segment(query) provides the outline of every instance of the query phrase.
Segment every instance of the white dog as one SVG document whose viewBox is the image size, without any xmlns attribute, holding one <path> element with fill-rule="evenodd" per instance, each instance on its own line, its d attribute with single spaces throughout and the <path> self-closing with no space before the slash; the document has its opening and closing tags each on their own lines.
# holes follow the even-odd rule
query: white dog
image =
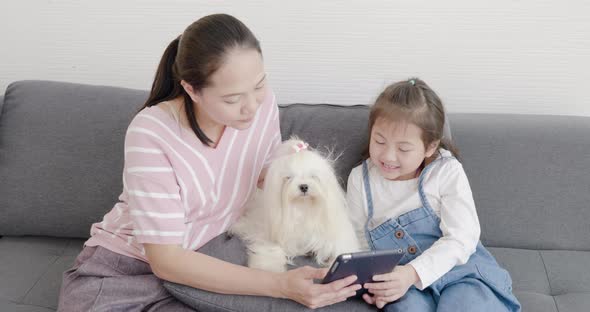
<svg viewBox="0 0 590 312">
<path fill-rule="evenodd" d="M 297 256 L 313 254 L 316 262 L 322 266 L 328 265 L 341 253 L 360 251 L 359 243 L 347 213 L 347 208 L 344 193 L 338 182 L 330 161 L 323 157 L 318 152 L 307 149 L 307 144 L 293 138 L 280 145 L 276 154 L 283 155 L 276 158 L 269 167 L 264 182 L 264 190 L 258 190 L 247 206 L 245 214 L 232 226 L 230 233 L 238 235 L 245 243 L 248 249 L 248 266 L 269 271 L 281 272 L 286 270 L 286 264 L 292 264 L 292 259 Z"/>
</svg>

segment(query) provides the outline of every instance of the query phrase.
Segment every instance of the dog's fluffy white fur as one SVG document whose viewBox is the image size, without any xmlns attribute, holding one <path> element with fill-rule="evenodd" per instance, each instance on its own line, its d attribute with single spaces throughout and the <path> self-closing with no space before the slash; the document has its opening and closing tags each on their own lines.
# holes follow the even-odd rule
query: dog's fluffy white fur
<svg viewBox="0 0 590 312">
<path fill-rule="evenodd" d="M 248 266 L 269 271 L 281 272 L 286 270 L 286 265 L 295 257 L 303 255 L 312 255 L 320 266 L 327 266 L 340 254 L 360 250 L 359 243 L 348 215 L 344 193 L 338 182 L 330 161 L 317 152 L 306 148 L 294 152 L 293 147 L 304 143 L 295 138 L 281 143 L 276 154 L 283 155 L 275 159 L 269 167 L 264 182 L 263 190 L 258 190 L 248 204 L 245 213 L 230 229 L 230 233 L 237 235 L 244 241 L 248 249 Z"/>
</svg>

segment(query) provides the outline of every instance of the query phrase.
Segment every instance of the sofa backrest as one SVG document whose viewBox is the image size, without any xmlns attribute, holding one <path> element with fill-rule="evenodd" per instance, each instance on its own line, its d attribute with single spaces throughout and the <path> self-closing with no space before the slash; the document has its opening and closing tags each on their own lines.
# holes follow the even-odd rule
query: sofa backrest
<svg viewBox="0 0 590 312">
<path fill-rule="evenodd" d="M 537 249 L 563 249 L 590 250 L 590 137 L 590 118 L 586 117 L 494 114 L 449 114 L 453 141 L 458 147 L 464 167 L 469 178 L 482 228 L 482 241 L 487 245 L 492 246 Z M 344 152 L 342 159 L 337 163 L 337 169 L 342 179 L 346 179 L 352 167 L 359 161 L 361 152 L 367 139 L 368 106 L 345 107 L 332 105 L 291 105 L 282 109 L 281 124 L 283 136 L 294 133 L 315 145 L 334 145 L 336 152 Z M 450 138 L 447 128 L 445 135 Z"/>
<path fill-rule="evenodd" d="M 121 176 L 123 165 L 123 139 L 128 123 L 148 96 L 146 91 L 42 81 L 22 81 L 11 84 L 6 90 L 4 105 L 0 104 L 0 235 L 40 235 L 70 237 L 88 237 L 91 224 L 98 221 L 111 209 L 122 189 Z M 482 239 L 487 245 L 538 249 L 567 249 L 590 250 L 590 206 L 589 202 L 590 170 L 587 166 L 590 158 L 590 117 L 463 114 L 450 114 L 453 138 L 462 153 L 463 163 L 471 183 L 482 227 Z M 283 140 L 295 134 L 321 150 L 333 150 L 334 154 L 342 154 L 335 166 L 344 183 L 351 169 L 358 161 L 367 139 L 368 106 L 351 106 L 294 104 L 280 108 Z"/>
<path fill-rule="evenodd" d="M 551 249 L 590 250 L 590 117 L 527 115 L 471 114 L 451 114 L 451 121 L 454 140 L 463 154 L 463 163 L 472 187 L 482 227 L 483 242 L 489 245 L 533 249 Z"/>
<path fill-rule="evenodd" d="M 0 190 L 0 235 L 41 235 L 71 237 L 88 237 L 91 223 L 100 221 L 103 215 L 111 209 L 122 189 L 123 145 L 125 131 L 129 123 L 148 95 L 146 91 L 45 81 L 20 81 L 12 84 L 7 88 L 5 106 L 0 117 L 0 175 L 3 179 Z M 284 140 L 295 134 L 326 154 L 330 151 L 339 156 L 336 169 L 344 186 L 350 170 L 358 162 L 366 141 L 368 106 L 351 106 L 295 104 L 280 107 L 281 129 Z"/>
<path fill-rule="evenodd" d="M 0 235 L 40 235 L 70 237 L 88 237 L 91 223 L 100 221 L 105 213 L 111 209 L 122 189 L 123 149 L 125 131 L 132 117 L 147 97 L 147 92 L 118 88 L 43 81 L 18 81 L 7 86 L 0 120 Z"/>
</svg>

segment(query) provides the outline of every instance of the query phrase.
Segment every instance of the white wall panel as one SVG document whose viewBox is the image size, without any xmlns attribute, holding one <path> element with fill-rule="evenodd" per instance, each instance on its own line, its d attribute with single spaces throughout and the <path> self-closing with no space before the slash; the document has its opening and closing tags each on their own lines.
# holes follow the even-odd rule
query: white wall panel
<svg viewBox="0 0 590 312">
<path fill-rule="evenodd" d="M 439 92 L 450 111 L 460 112 L 560 114 L 590 116 L 589 86 L 590 80 L 590 1 L 543 1 L 521 0 L 474 1 L 460 0 L 434 1 L 314 1 L 310 0 L 288 1 L 123 1 L 119 0 L 85 1 L 22 0 L 0 2 L 0 90 L 4 90 L 10 82 L 23 79 L 44 79 L 148 89 L 161 54 L 166 45 L 194 20 L 211 13 L 222 12 L 233 14 L 247 24 L 261 41 L 268 73 L 280 103 L 304 102 L 309 103 L 367 104 L 373 101 L 379 91 L 390 82 L 416 75 L 424 79 Z"/>
</svg>

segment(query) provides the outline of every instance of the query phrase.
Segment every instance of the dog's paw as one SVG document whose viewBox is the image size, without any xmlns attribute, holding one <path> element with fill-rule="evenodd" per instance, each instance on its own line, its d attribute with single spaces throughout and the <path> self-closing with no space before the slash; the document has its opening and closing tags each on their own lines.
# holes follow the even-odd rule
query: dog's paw
<svg viewBox="0 0 590 312">
<path fill-rule="evenodd" d="M 282 272 L 286 271 L 287 263 L 287 257 L 283 249 L 276 245 L 264 243 L 262 244 L 254 244 L 249 246 L 248 261 L 248 267 L 274 272 Z"/>
<path fill-rule="evenodd" d="M 323 267 L 326 267 L 332 264 L 333 261 L 335 260 L 336 256 L 332 255 L 320 255 L 316 254 L 315 257 L 315 262 L 319 265 Z"/>
<path fill-rule="evenodd" d="M 263 259 L 258 258 L 255 256 L 250 256 L 248 260 L 248 267 L 255 269 L 258 269 L 271 272 L 275 272 L 279 273 L 287 271 L 286 270 L 286 264 L 283 264 L 279 262 L 270 262 Z"/>
</svg>

